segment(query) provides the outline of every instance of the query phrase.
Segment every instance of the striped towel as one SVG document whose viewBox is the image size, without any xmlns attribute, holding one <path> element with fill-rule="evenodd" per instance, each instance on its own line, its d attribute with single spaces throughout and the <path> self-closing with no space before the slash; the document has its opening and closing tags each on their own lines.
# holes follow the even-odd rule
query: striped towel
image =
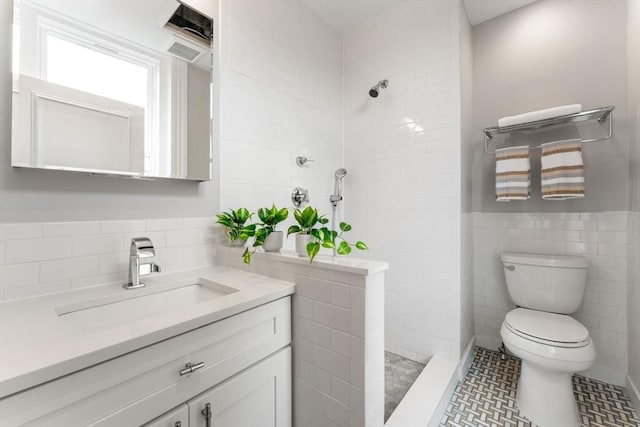
<svg viewBox="0 0 640 427">
<path fill-rule="evenodd" d="M 570 139 L 542 144 L 542 155 L 541 159 L 542 173 L 542 195 L 543 199 L 552 200 L 563 200 L 575 198 L 581 198 L 585 196 L 584 168 L 582 154 L 582 146 L 579 139 Z"/>
<path fill-rule="evenodd" d="M 519 146 L 499 149 L 495 150 L 496 160 L 496 201 L 527 200 L 530 196 L 530 171 L 529 146 Z"/>
</svg>

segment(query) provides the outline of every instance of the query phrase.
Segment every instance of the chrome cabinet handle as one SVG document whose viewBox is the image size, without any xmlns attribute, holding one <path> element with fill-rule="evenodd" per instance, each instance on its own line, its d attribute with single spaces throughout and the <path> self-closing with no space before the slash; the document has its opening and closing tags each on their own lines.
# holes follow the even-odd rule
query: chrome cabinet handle
<svg viewBox="0 0 640 427">
<path fill-rule="evenodd" d="M 504 268 L 510 271 L 515 271 L 515 266 L 513 265 L 505 265 Z"/>
<path fill-rule="evenodd" d="M 212 419 L 211 407 L 210 403 L 207 403 L 204 408 L 205 409 L 202 409 L 201 413 L 205 420 L 205 423 L 206 427 L 211 427 L 211 417 Z"/>
<path fill-rule="evenodd" d="M 174 425 L 174 427 L 182 427 L 182 425 L 181 421 L 176 421 Z"/>
<path fill-rule="evenodd" d="M 194 372 L 204 367 L 206 363 L 202 362 L 200 362 L 196 364 L 188 363 L 186 364 L 184 369 L 180 370 L 180 376 L 183 376 Z"/>
</svg>

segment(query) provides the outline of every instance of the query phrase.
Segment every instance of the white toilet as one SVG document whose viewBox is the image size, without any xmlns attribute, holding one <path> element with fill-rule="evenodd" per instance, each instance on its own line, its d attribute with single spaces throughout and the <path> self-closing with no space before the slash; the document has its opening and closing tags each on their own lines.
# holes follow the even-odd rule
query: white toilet
<svg viewBox="0 0 640 427">
<path fill-rule="evenodd" d="M 522 253 L 504 253 L 501 257 L 510 298 L 519 307 L 507 313 L 501 328 L 501 337 L 507 349 L 522 360 L 521 374 L 518 386 L 517 402 L 520 413 L 541 427 L 564 427 L 580 425 L 570 377 L 575 373 L 590 368 L 595 360 L 595 348 L 588 331 L 583 325 L 568 315 L 575 312 L 581 304 L 585 289 L 588 263 L 584 257 Z"/>
</svg>

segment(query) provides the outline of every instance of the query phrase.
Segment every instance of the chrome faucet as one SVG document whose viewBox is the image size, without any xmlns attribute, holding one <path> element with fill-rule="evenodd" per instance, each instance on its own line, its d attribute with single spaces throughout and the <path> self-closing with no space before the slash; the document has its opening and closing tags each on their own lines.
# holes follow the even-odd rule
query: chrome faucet
<svg viewBox="0 0 640 427">
<path fill-rule="evenodd" d="M 155 250 L 151 241 L 151 240 L 145 237 L 135 238 L 131 240 L 129 264 L 129 270 L 128 283 L 124 284 L 123 287 L 128 290 L 142 287 L 146 284 L 140 282 L 140 277 L 155 272 L 160 272 L 160 267 L 153 262 L 145 263 L 140 263 L 140 258 L 150 258 L 155 256 Z"/>
</svg>

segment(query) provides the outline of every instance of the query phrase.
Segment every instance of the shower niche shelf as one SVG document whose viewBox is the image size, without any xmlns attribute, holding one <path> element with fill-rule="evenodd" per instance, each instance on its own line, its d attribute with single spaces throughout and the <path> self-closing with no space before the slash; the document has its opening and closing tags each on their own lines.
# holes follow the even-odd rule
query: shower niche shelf
<svg viewBox="0 0 640 427">
<path fill-rule="evenodd" d="M 601 123 L 608 119 L 608 134 L 602 138 L 581 139 L 581 143 L 589 143 L 610 140 L 613 134 L 612 121 L 612 113 L 615 108 L 614 106 L 603 107 L 555 117 L 503 127 L 489 127 L 483 129 L 484 137 L 484 149 L 486 154 L 492 154 L 496 152 L 489 150 L 489 141 L 497 135 L 506 134 L 513 132 L 519 132 L 534 131 L 543 128 L 590 121 L 597 121 Z M 539 144 L 530 148 L 540 148 Z"/>
</svg>

